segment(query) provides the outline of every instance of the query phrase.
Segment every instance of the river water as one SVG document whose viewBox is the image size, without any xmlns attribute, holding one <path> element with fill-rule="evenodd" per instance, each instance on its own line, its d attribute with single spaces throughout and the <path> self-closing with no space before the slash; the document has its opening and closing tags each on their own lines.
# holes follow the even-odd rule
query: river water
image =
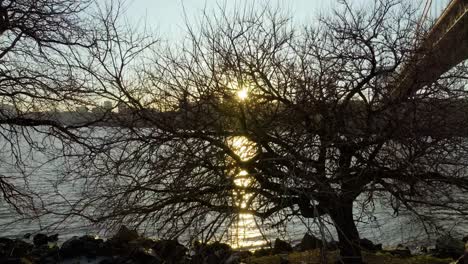
<svg viewBox="0 0 468 264">
<path fill-rule="evenodd" d="M 22 158 L 24 164 L 19 164 L 12 154 L 19 150 L 13 150 L 9 142 L 3 141 L 0 153 L 1 175 L 11 177 L 9 181 L 14 182 L 28 190 L 32 190 L 40 195 L 47 206 L 52 206 L 57 211 L 66 199 L 71 200 L 78 198 L 82 186 L 80 182 L 57 181 L 63 161 L 59 159 L 49 159 L 50 154 L 47 149 L 24 152 Z M 251 215 L 242 214 L 238 216 L 238 221 L 229 228 L 228 234 L 224 237 L 224 241 L 237 248 L 256 248 L 261 247 L 279 237 L 297 244 L 307 231 L 330 240 L 337 236 L 335 230 L 326 218 L 320 223 L 315 219 L 308 219 L 294 218 L 280 228 L 265 229 L 266 223 L 260 223 Z M 384 200 L 376 201 L 374 211 L 369 215 L 362 213 L 354 216 L 358 221 L 358 228 L 362 238 L 367 238 L 377 243 L 381 243 L 388 246 L 399 244 L 430 246 L 437 234 L 431 233 L 432 237 L 428 237 L 423 227 L 411 217 L 403 214 L 396 216 Z M 84 221 L 72 218 L 64 221 L 58 216 L 48 216 L 34 220 L 23 219 L 1 198 L 0 203 L 0 226 L 1 236 L 20 237 L 27 233 L 34 233 L 44 229 L 48 232 L 58 232 L 62 242 L 71 237 L 87 234 L 106 236 L 105 231 Z M 454 219 L 454 221 L 445 221 L 442 226 L 456 234 L 468 234 L 468 219 Z M 245 144 L 245 139 L 235 139 L 231 142 L 243 159 L 248 159 L 253 150 Z M 241 171 L 237 177 L 236 184 L 244 186 L 249 184 L 248 174 Z M 355 204 L 355 213 L 362 212 L 359 203 Z M 27 148 L 27 143 L 20 140 L 18 144 Z M 27 175 L 27 182 L 21 175 Z M 240 198 L 239 206 L 244 206 Z M 144 234 L 151 237 L 153 234 Z M 435 232 L 441 230 L 430 230 Z"/>
</svg>

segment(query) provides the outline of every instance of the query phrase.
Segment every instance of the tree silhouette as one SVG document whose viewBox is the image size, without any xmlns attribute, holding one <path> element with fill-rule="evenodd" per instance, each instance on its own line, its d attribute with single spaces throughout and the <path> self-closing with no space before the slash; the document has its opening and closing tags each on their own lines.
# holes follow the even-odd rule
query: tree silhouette
<svg viewBox="0 0 468 264">
<path fill-rule="evenodd" d="M 468 209 L 460 196 L 468 187 L 464 121 L 465 95 L 458 76 L 466 76 L 466 69 L 461 65 L 435 83 L 421 87 L 416 93 L 393 96 L 406 63 L 417 52 L 431 52 L 417 49 L 419 42 L 416 23 L 417 11 L 399 1 L 377 1 L 368 12 L 353 9 L 345 2 L 341 10 L 304 29 L 294 28 L 290 20 L 270 9 L 230 13 L 225 11 L 213 16 L 207 13 L 198 30 L 189 26 L 189 39 L 180 46 L 154 49 L 139 37 L 107 38 L 89 54 L 91 64 L 80 64 L 80 68 L 99 81 L 93 92 L 131 110 L 114 116 L 113 125 L 100 131 L 90 141 L 100 151 L 86 152 L 70 165 L 67 177 L 86 180 L 82 198 L 74 204 L 69 214 L 84 216 L 93 222 L 116 226 L 126 223 L 134 227 L 156 230 L 161 236 L 176 237 L 188 232 L 207 238 L 214 237 L 225 224 L 232 223 L 241 213 L 278 223 L 297 217 L 313 218 L 328 216 L 336 228 L 343 263 L 362 263 L 361 250 L 353 209 L 358 197 L 369 208 L 375 200 L 386 196 L 399 202 L 394 204 L 395 211 L 404 208 L 426 222 L 423 207 L 450 209 L 454 213 L 466 215 Z M 107 36 L 120 36 L 118 27 L 107 26 Z"/>
<path fill-rule="evenodd" d="M 126 129 L 115 129 L 100 140 L 109 148 L 78 164 L 86 170 L 77 170 L 76 176 L 89 179 L 88 191 L 74 213 L 86 216 L 94 221 L 118 225 L 125 222 L 138 226 L 151 225 L 162 234 L 178 236 L 198 224 L 200 233 L 212 237 L 221 223 L 232 222 L 239 213 L 247 213 L 259 218 L 280 222 L 295 216 L 313 218 L 328 215 L 336 228 L 340 245 L 341 259 L 346 263 L 362 263 L 359 238 L 353 214 L 353 204 L 360 195 L 371 201 L 383 196 L 390 197 L 423 220 L 421 206 L 448 208 L 459 214 L 466 214 L 466 207 L 457 195 L 467 189 L 464 130 L 460 125 L 464 117 L 459 110 L 464 108 L 464 94 L 453 78 L 444 78 L 404 98 L 392 96 L 392 90 L 397 86 L 405 62 L 416 52 L 415 12 L 396 1 L 380 1 L 368 12 L 355 11 L 345 4 L 342 11 L 321 20 L 318 25 L 299 30 L 293 28 L 290 21 L 267 9 L 260 13 L 236 13 L 231 17 L 226 13 L 204 20 L 199 32 L 190 28 L 190 42 L 178 48 L 155 51 L 153 63 L 144 64 L 132 84 L 125 83 L 122 76 L 116 76 L 114 89 L 102 92 L 134 109 L 130 124 L 127 117 Z M 465 69 L 458 66 L 456 75 L 465 74 Z"/>
</svg>

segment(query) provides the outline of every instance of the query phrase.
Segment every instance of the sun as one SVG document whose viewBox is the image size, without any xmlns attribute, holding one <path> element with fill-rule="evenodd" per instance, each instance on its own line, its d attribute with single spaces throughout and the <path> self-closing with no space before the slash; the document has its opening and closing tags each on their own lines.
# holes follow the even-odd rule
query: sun
<svg viewBox="0 0 468 264">
<path fill-rule="evenodd" d="M 237 95 L 239 99 L 239 100 L 243 101 L 247 99 L 248 97 L 248 89 L 244 88 L 242 89 L 241 89 L 237 91 Z"/>
</svg>

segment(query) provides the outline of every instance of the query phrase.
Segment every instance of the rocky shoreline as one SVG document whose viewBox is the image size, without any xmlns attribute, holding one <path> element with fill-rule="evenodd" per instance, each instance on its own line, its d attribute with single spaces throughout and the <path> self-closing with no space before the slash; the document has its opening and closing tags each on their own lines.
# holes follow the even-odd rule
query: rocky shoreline
<svg viewBox="0 0 468 264">
<path fill-rule="evenodd" d="M 0 264 L 14 264 L 18 263 L 29 264 L 67 263 L 132 264 L 226 264 L 255 263 L 274 263 L 269 260 L 261 261 L 262 258 L 266 259 L 270 256 L 277 256 L 279 263 L 293 263 L 288 260 L 288 255 L 297 252 L 310 252 L 316 250 L 331 252 L 339 250 L 337 242 L 327 242 L 306 233 L 300 243 L 293 246 L 287 242 L 277 238 L 272 247 L 259 249 L 253 252 L 233 249 L 227 244 L 216 242 L 208 244 L 194 243 L 189 249 L 176 240 L 154 240 L 140 236 L 137 232 L 122 226 L 114 236 L 106 240 L 87 235 L 79 237 L 74 237 L 66 241 L 59 247 L 57 243 L 59 235 L 48 235 L 40 233 L 32 237 L 27 235 L 22 239 L 15 239 L 0 237 Z M 367 239 L 361 239 L 360 244 L 364 252 L 371 254 L 384 254 L 398 258 L 410 258 L 415 254 L 440 258 L 450 258 L 452 263 L 465 264 L 464 256 L 465 252 L 465 245 L 468 241 L 468 235 L 461 240 L 448 236 L 443 236 L 436 240 L 435 248 L 431 249 L 421 248 L 419 252 L 414 253 L 407 247 L 400 245 L 392 249 L 383 249 L 381 244 L 375 244 Z M 436 263 L 450 263 L 441 261 Z"/>
</svg>

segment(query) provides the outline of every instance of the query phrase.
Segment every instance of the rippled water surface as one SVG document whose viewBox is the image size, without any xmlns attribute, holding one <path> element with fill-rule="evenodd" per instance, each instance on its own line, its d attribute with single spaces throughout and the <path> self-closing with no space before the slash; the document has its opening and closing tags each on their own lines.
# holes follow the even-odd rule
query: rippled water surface
<svg viewBox="0 0 468 264">
<path fill-rule="evenodd" d="M 66 199 L 73 200 L 79 197 L 82 183 L 66 181 L 56 184 L 57 177 L 60 175 L 61 159 L 52 160 L 45 164 L 41 164 L 47 159 L 47 152 L 35 150 L 24 154 L 23 158 L 26 162 L 19 167 L 7 142 L 2 142 L 2 148 L 0 154 L 2 165 L 0 173 L 5 176 L 18 178 L 8 180 L 33 191 L 42 196 L 45 204 L 52 206 L 55 210 L 60 209 L 59 204 Z M 234 247 L 247 248 L 256 248 L 266 245 L 268 240 L 272 241 L 278 237 L 295 242 L 299 241 L 306 231 L 311 231 L 318 236 L 323 235 L 327 237 L 335 236 L 334 228 L 329 224 L 322 225 L 322 229 L 318 229 L 319 224 L 312 219 L 293 219 L 280 228 L 271 229 L 257 228 L 266 226 L 256 221 L 253 216 L 244 214 L 239 216 L 238 221 L 230 227 L 228 236 L 224 239 Z M 385 245 L 395 245 L 399 243 L 421 244 L 428 240 L 423 227 L 415 223 L 411 218 L 403 216 L 396 217 L 388 207 L 381 203 L 376 203 L 374 214 L 375 218 L 366 216 L 356 215 L 356 219 L 361 219 L 365 222 L 357 224 L 362 236 Z M 37 221 L 21 221 L 13 208 L 8 206 L 2 198 L 0 202 L 0 221 L 2 236 L 13 236 L 17 237 L 27 233 L 33 233 L 45 228 L 59 220 L 60 217 L 47 216 Z M 70 219 L 54 227 L 59 231 L 62 242 L 75 235 L 96 234 L 107 236 L 99 228 L 91 226 L 84 221 L 75 219 Z M 468 225 L 467 220 L 460 221 L 454 226 L 452 222 L 446 224 L 447 229 L 454 228 L 463 233 L 468 233 Z M 233 141 L 241 151 L 253 151 L 242 145 L 242 140 Z M 26 182 L 19 176 L 20 172 L 26 175 L 28 180 Z M 27 146 L 25 141 L 17 143 Z M 355 212 L 362 211 L 356 207 Z"/>
</svg>

